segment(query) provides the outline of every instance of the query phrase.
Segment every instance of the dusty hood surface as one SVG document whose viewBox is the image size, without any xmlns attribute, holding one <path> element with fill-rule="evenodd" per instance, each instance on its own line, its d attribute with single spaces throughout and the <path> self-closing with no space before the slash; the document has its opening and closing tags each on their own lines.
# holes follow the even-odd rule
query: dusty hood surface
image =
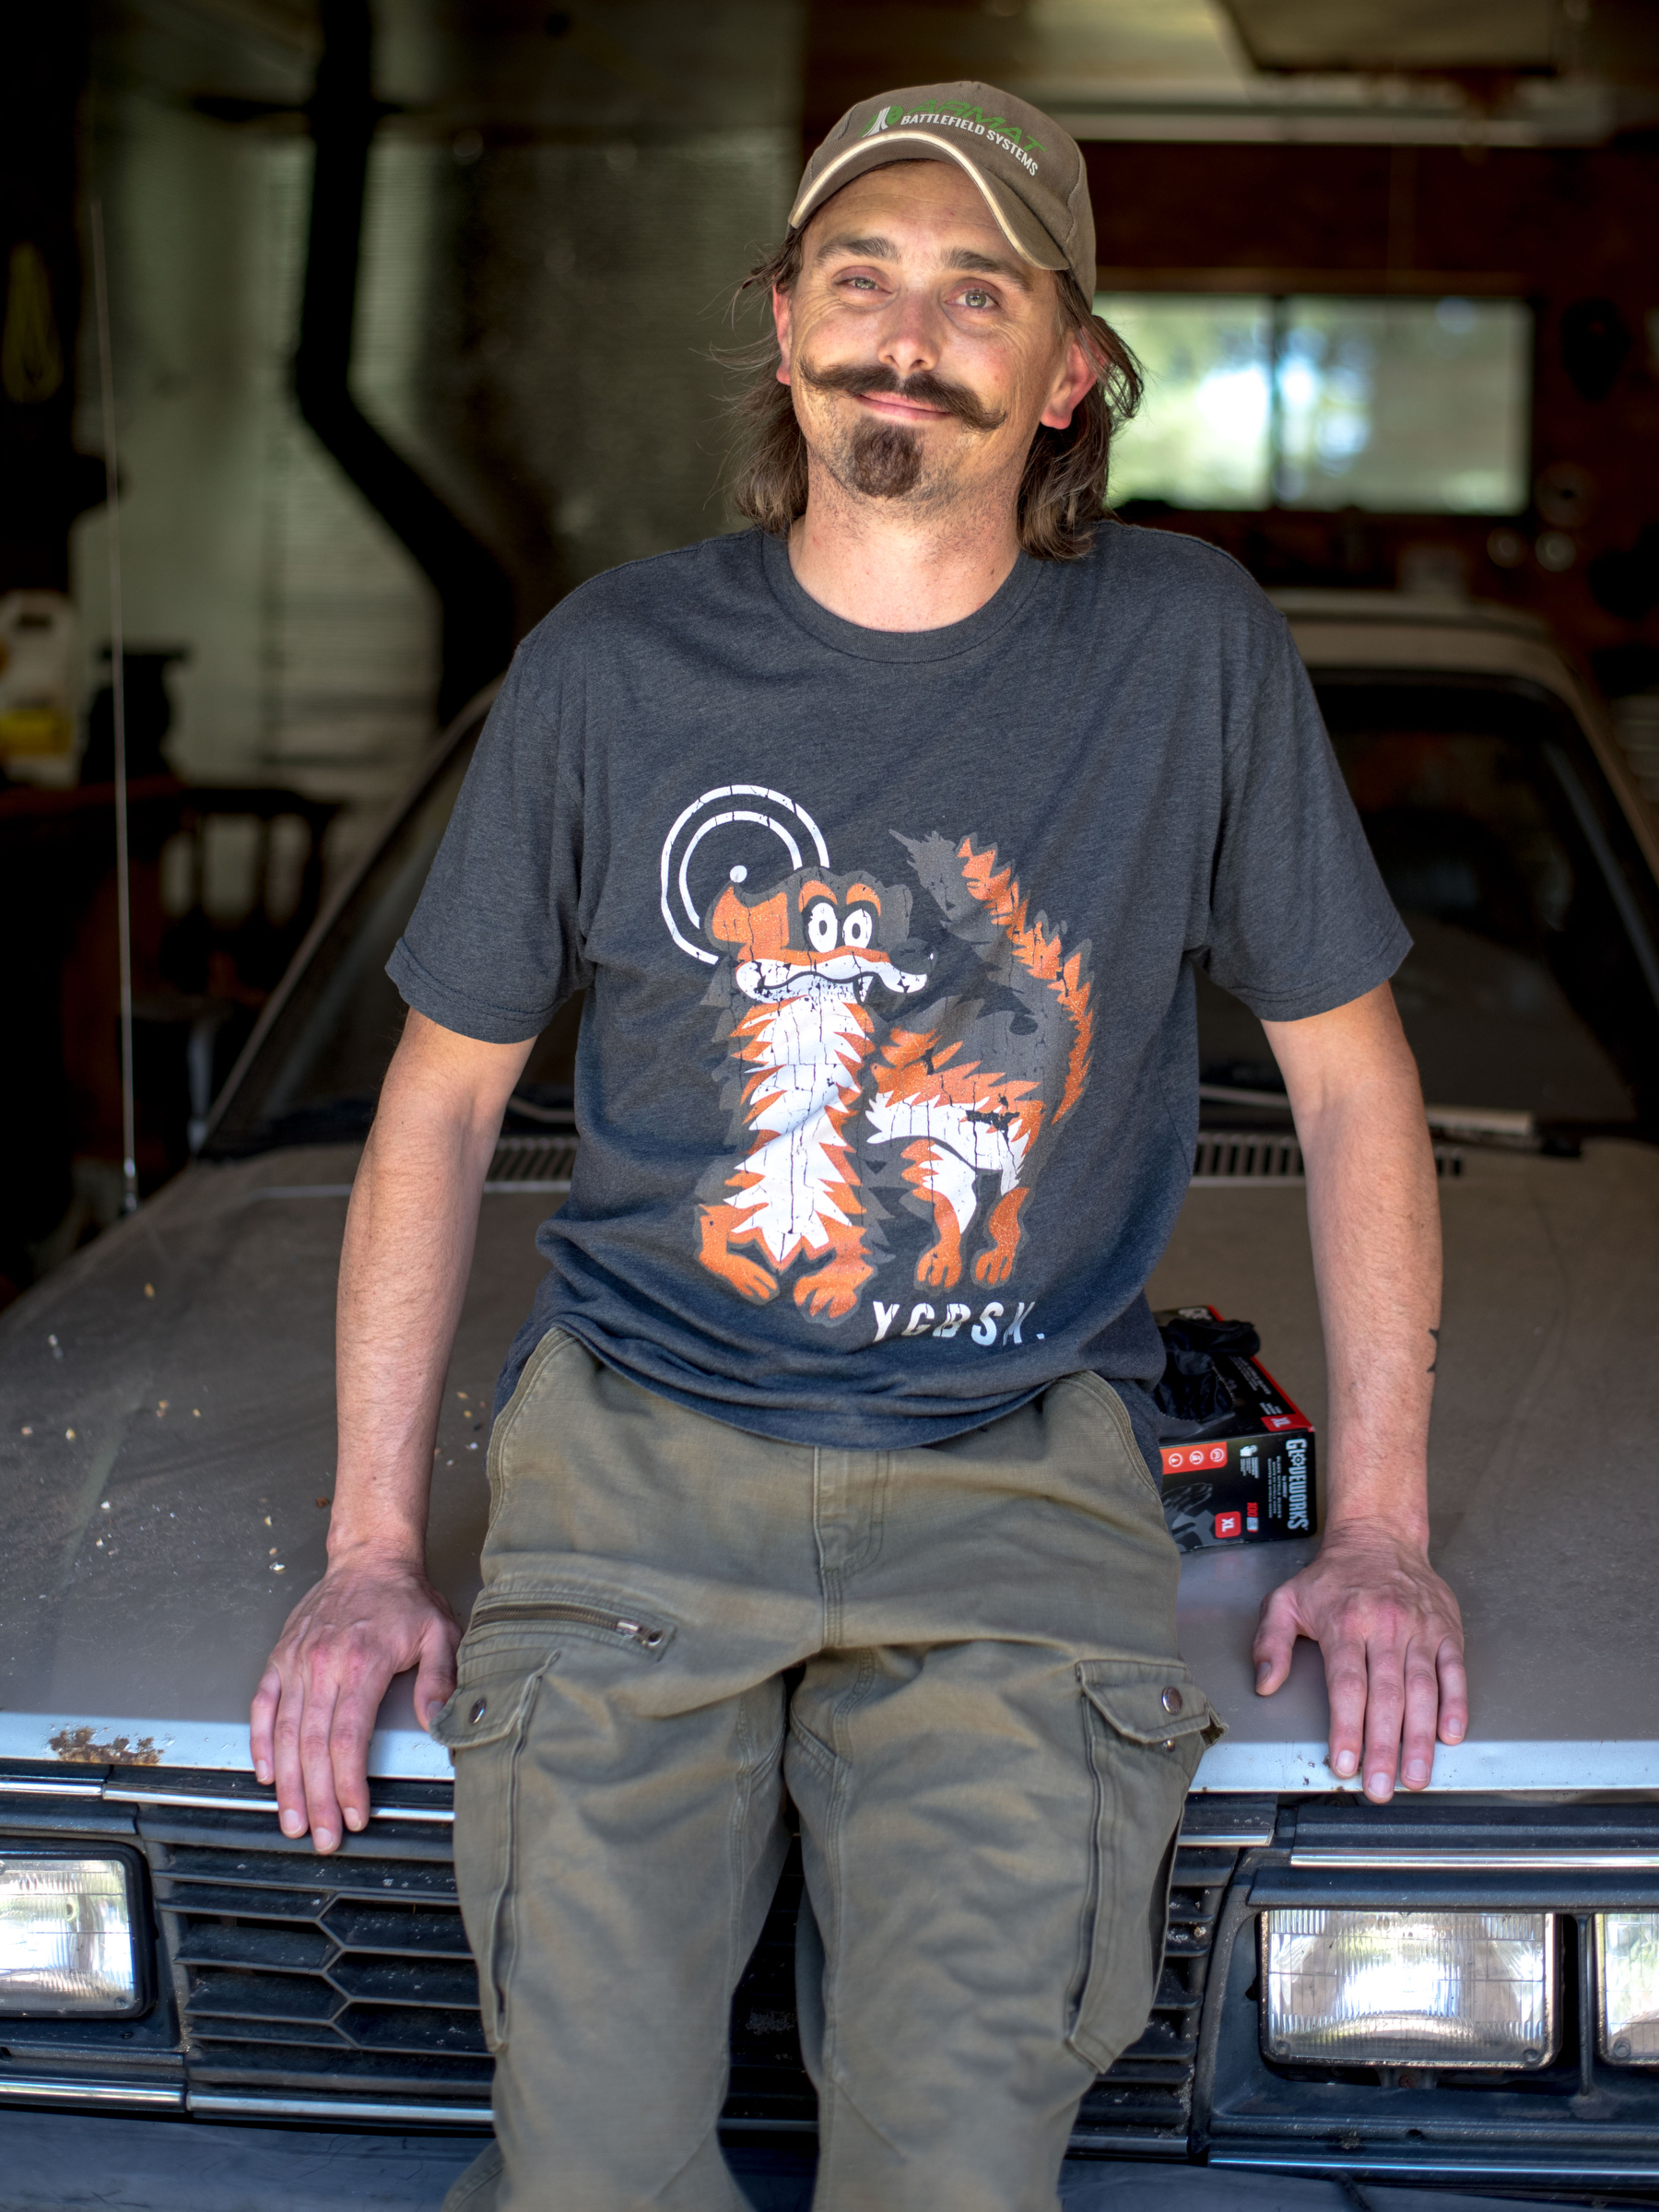
<svg viewBox="0 0 1659 2212">
<path fill-rule="evenodd" d="M 1459 1597 L 1467 1631 L 1472 1711 L 1469 1740 L 1436 1754 L 1435 1788 L 1659 1788 L 1659 1671 L 1652 1663 L 1652 1618 L 1659 1571 L 1659 1148 L 1612 1140 L 1588 1143 L 1580 1160 L 1471 1149 L 1461 1178 L 1441 1184 L 1447 1273 L 1430 1463 L 1434 1560 Z M 1300 1542 L 1202 1554 L 1185 1563 L 1182 1591 L 1182 1650 L 1232 1731 L 1203 1761 L 1199 1786 L 1213 1789 L 1330 1789 L 1323 1670 L 1313 1646 L 1300 1644 L 1290 1682 L 1271 1700 L 1253 1695 L 1248 1648 L 1261 1598 L 1315 1547 Z M 1324 1434 L 1324 1361 L 1301 1189 L 1249 1183 L 1194 1188 L 1149 1291 L 1159 1306 L 1204 1300 L 1258 1324 L 1268 1367 Z"/>
<path fill-rule="evenodd" d="M 247 1700 L 288 1607 L 321 1571 L 334 1466 L 332 1299 L 354 1147 L 312 1148 L 192 1171 L 0 1319 L 0 1757 L 247 1769 Z M 1431 1465 L 1437 1559 L 1465 1609 L 1474 1699 L 1471 1741 L 1436 1759 L 1438 1788 L 1659 1788 L 1659 1675 L 1650 1663 L 1653 1593 L 1659 1577 L 1659 1418 L 1652 1379 L 1659 1322 L 1659 1150 L 1609 1140 L 1575 1161 L 1476 1151 L 1442 1191 L 1449 1270 Z M 1201 1789 L 1326 1789 L 1324 1679 L 1311 1646 L 1276 1700 L 1254 1697 L 1248 1652 L 1259 1601 L 1312 1547 L 1291 1543 L 1187 1555 L 1181 1594 L 1184 1653 L 1232 1730 L 1200 1769 Z M 1257 1323 L 1268 1368 L 1324 1428 L 1323 1359 L 1300 1189 L 1255 1183 L 1194 1188 L 1150 1289 L 1155 1304 L 1208 1302 Z M 542 1272 L 533 1236 L 547 1198 L 488 1195 L 440 1432 L 429 1542 L 434 1576 L 465 1617 L 487 1507 L 483 1451 L 496 1372 Z M 384 1706 L 371 1764 L 381 1775 L 447 1777 L 447 1756 L 415 1727 L 405 1682 Z"/>
<path fill-rule="evenodd" d="M 195 1167 L 0 1319 L 0 1504 L 7 1538 L 0 1562 L 0 1756 L 247 1768 L 246 1705 L 288 1608 L 323 1570 L 334 1465 L 334 1289 L 355 1146 L 280 1151 L 238 1165 Z M 473 1278 L 444 1397 L 430 1520 L 433 1573 L 464 1617 L 477 1588 L 476 1562 L 487 1512 L 485 1450 L 496 1372 L 543 1272 L 533 1234 L 551 1201 L 533 1196 L 485 1200 Z M 389 1697 L 374 1764 L 383 1773 L 449 1775 L 448 1757 L 416 1728 L 405 1683 Z"/>
</svg>

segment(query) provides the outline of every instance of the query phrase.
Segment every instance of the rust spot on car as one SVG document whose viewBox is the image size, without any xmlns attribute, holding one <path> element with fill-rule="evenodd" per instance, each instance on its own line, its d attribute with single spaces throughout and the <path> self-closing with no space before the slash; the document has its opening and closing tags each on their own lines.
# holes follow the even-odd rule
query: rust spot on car
<svg viewBox="0 0 1659 2212">
<path fill-rule="evenodd" d="M 161 1762 L 161 1754 L 152 1736 L 146 1735 L 135 1740 L 122 1734 L 99 1740 L 96 1728 L 90 1725 L 60 1728 L 49 1739 L 50 1747 L 60 1760 L 74 1763 L 120 1764 L 154 1767 Z"/>
</svg>

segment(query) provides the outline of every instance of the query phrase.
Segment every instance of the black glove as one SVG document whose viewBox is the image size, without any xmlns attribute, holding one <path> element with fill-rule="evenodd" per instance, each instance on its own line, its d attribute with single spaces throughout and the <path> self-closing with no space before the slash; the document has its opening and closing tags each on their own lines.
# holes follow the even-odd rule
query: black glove
<svg viewBox="0 0 1659 2212">
<path fill-rule="evenodd" d="M 1178 1316 L 1159 1326 L 1167 1356 L 1163 1375 L 1150 1393 L 1164 1422 L 1159 1433 L 1166 1436 L 1190 1436 L 1232 1417 L 1233 1399 L 1214 1362 L 1218 1351 L 1251 1357 L 1260 1348 L 1259 1334 L 1248 1321 L 1220 1321 Z"/>
</svg>

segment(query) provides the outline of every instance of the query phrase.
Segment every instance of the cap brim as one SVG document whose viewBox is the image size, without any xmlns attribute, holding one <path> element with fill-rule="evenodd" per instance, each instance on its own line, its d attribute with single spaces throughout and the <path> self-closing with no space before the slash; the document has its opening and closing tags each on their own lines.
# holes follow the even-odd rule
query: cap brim
<svg viewBox="0 0 1659 2212">
<path fill-rule="evenodd" d="M 857 177 L 875 169 L 906 159 L 944 159 L 955 162 L 979 189 L 996 224 L 1015 252 L 1034 266 L 1059 272 L 1069 266 L 1068 259 L 1032 214 L 1009 188 L 986 176 L 949 135 L 914 127 L 900 127 L 863 139 L 832 160 L 801 193 L 787 220 L 792 230 L 801 228 L 826 199 Z"/>
</svg>

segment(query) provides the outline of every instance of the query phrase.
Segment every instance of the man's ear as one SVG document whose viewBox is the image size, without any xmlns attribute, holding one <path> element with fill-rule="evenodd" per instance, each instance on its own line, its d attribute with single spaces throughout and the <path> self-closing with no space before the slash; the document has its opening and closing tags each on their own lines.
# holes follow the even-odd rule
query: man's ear
<svg viewBox="0 0 1659 2212">
<path fill-rule="evenodd" d="M 780 352 L 780 360 L 776 374 L 777 381 L 785 385 L 791 384 L 790 359 L 793 322 L 791 295 L 785 290 L 774 285 L 771 295 L 771 308 Z"/>
<path fill-rule="evenodd" d="M 1069 340 L 1063 362 L 1051 387 L 1048 405 L 1039 418 L 1042 425 L 1061 430 L 1069 427 L 1076 408 L 1097 380 L 1097 373 L 1080 341 L 1075 336 Z"/>
</svg>

